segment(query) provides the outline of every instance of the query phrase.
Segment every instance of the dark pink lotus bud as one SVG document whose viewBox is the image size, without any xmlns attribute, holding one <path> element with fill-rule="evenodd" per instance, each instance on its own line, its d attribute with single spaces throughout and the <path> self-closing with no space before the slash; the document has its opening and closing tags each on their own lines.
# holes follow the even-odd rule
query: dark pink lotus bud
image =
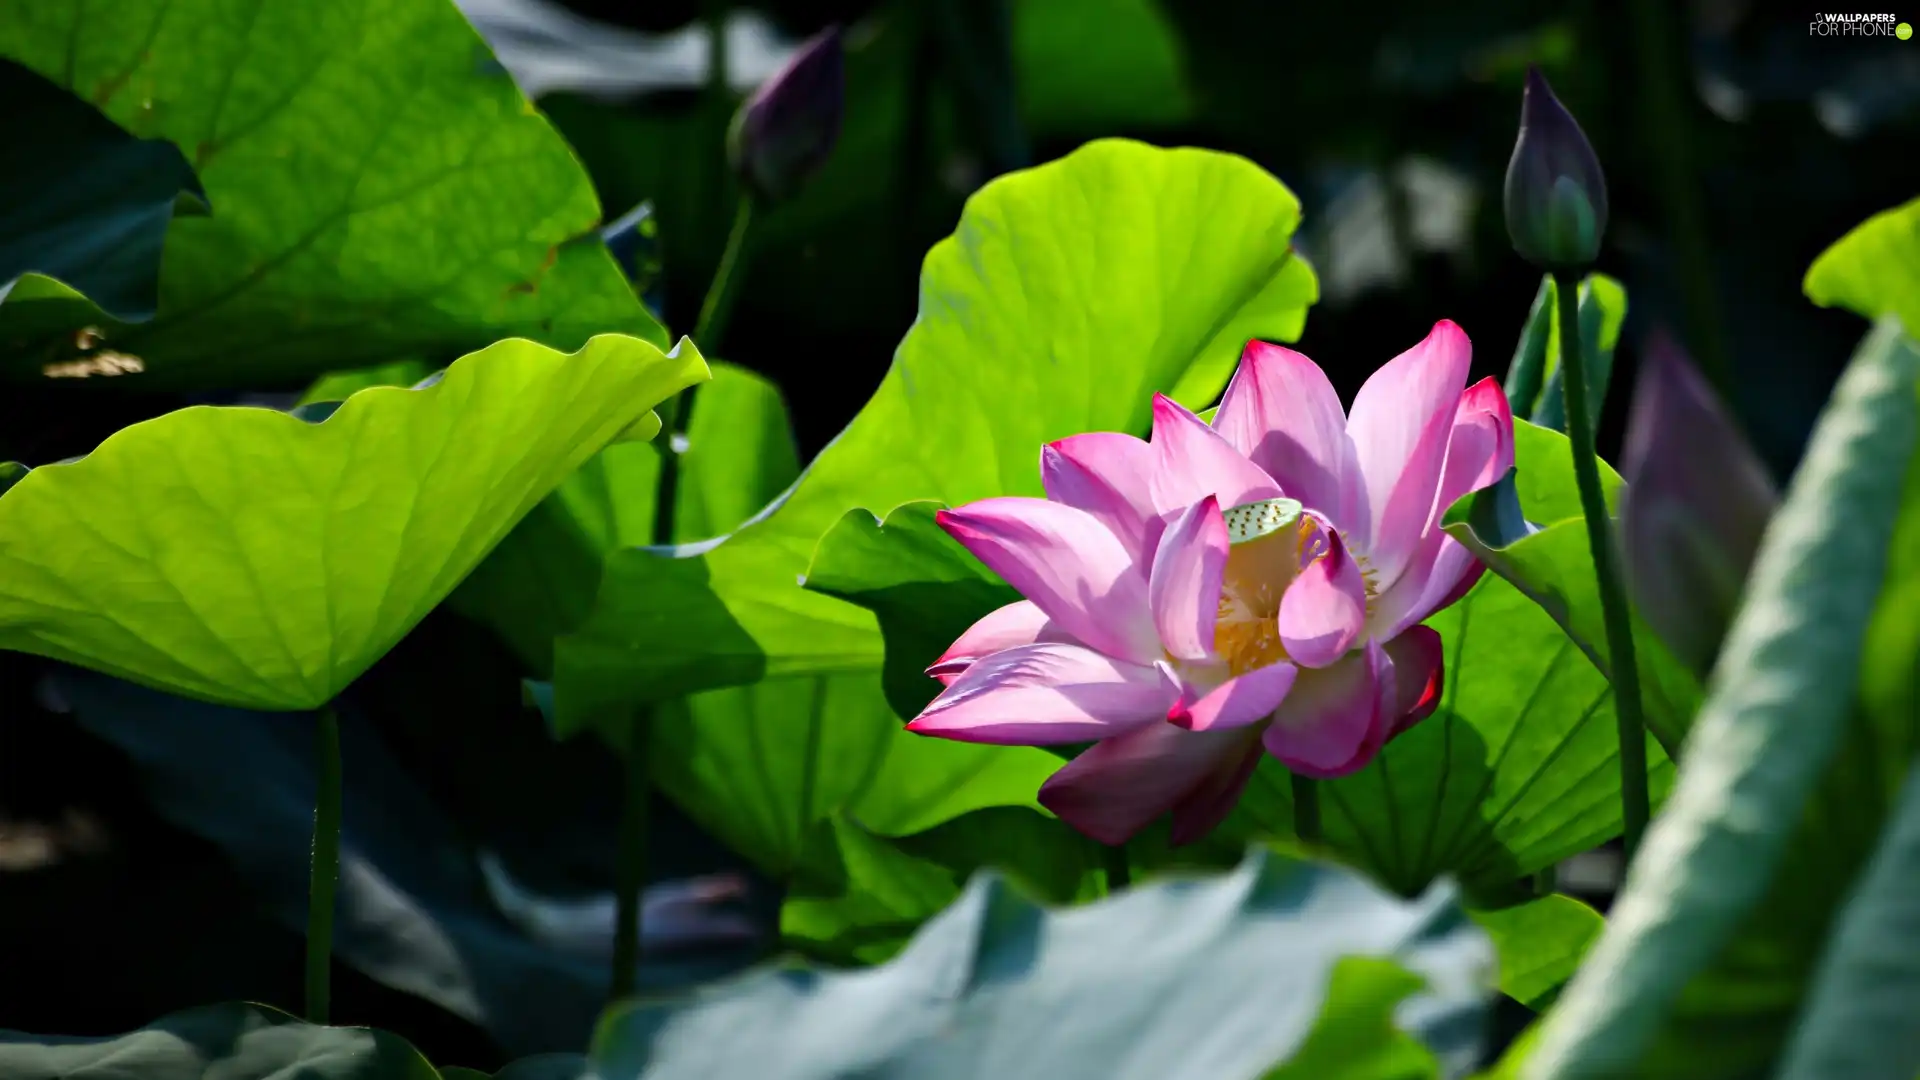
<svg viewBox="0 0 1920 1080">
<path fill-rule="evenodd" d="M 1605 179 L 1594 151 L 1577 121 L 1559 102 L 1538 69 L 1529 69 L 1524 93 L 1520 129 L 1505 179 L 1504 205 L 1507 228 L 1516 251 L 1531 263 L 1550 271 L 1573 271 L 1590 266 L 1597 257 L 1609 215 Z"/>
<path fill-rule="evenodd" d="M 1650 342 L 1636 382 L 1623 457 L 1623 475 L 1629 485 L 1621 506 L 1624 558 L 1632 594 L 1642 617 L 1683 662 L 1703 676 L 1710 670 L 1739 602 L 1743 586 L 1763 532 L 1780 498 L 1773 480 L 1707 382 L 1665 333 L 1657 333 Z"/>
<path fill-rule="evenodd" d="M 785 66 L 763 84 L 736 112 L 729 134 L 729 157 L 743 184 L 758 198 L 776 201 L 791 196 L 829 158 L 839 134 L 843 105 L 843 45 L 838 26 L 826 29 L 803 44 Z"/>
</svg>

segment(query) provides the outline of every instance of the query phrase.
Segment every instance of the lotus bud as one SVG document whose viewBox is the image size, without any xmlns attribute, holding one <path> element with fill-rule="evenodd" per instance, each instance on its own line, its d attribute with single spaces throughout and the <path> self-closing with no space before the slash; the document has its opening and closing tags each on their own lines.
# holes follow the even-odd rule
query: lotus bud
<svg viewBox="0 0 1920 1080">
<path fill-rule="evenodd" d="M 1633 598 L 1644 619 L 1681 661 L 1703 678 L 1712 667 L 1724 635 L 1738 607 L 1742 589 L 1763 532 L 1780 498 L 1773 480 L 1707 382 L 1665 334 L 1655 334 L 1643 359 L 1630 411 L 1623 458 L 1627 489 L 1621 505 L 1624 562 Z"/>
<path fill-rule="evenodd" d="M 1506 225 L 1515 250 L 1529 261 L 1549 271 L 1576 271 L 1590 266 L 1596 258 L 1609 216 L 1605 178 L 1595 154 L 1579 124 L 1557 99 L 1543 76 L 1535 69 L 1528 70 L 1519 133 L 1505 179 L 1504 202 Z"/>
<path fill-rule="evenodd" d="M 791 196 L 827 160 L 837 140 L 841 123 L 843 90 L 843 48 L 839 27 L 830 27 L 801 45 L 785 66 L 766 81 L 737 111 L 727 138 L 731 164 L 744 185 L 757 198 L 776 201 Z"/>
</svg>

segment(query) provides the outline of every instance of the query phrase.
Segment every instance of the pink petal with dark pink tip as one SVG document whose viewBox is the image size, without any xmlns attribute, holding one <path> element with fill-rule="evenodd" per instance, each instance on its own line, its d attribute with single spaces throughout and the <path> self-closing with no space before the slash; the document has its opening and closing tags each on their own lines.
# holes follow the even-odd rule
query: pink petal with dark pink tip
<svg viewBox="0 0 1920 1080">
<path fill-rule="evenodd" d="M 1430 716 L 1438 707 L 1444 692 L 1444 652 L 1442 640 L 1437 631 L 1425 626 L 1415 626 L 1383 646 L 1392 663 L 1395 695 L 1390 711 L 1392 716 L 1388 738 L 1397 735 Z"/>
<path fill-rule="evenodd" d="M 1347 551 L 1339 533 L 1328 529 L 1325 533 L 1327 552 L 1300 572 L 1282 596 L 1278 616 L 1278 631 L 1289 658 L 1308 668 L 1323 668 L 1333 663 L 1349 651 L 1360 636 L 1367 622 L 1365 584 L 1359 568 Z"/>
<path fill-rule="evenodd" d="M 1112 738 L 1148 724 L 1164 726 L 1163 718 L 1174 694 L 1155 667 L 1124 663 L 1082 646 L 1063 644 L 1034 644 L 1014 647 L 975 661 L 907 726 L 908 731 L 968 742 L 1033 746 L 1066 744 Z"/>
<path fill-rule="evenodd" d="M 1145 569 L 1111 532 L 1088 512 L 1040 499 L 1001 496 L 937 513 L 938 524 L 1073 638 L 1106 654 L 1148 665 L 1163 655 L 1151 620 Z"/>
<path fill-rule="evenodd" d="M 1294 664 L 1282 662 L 1255 669 L 1230 679 L 1194 699 L 1186 694 L 1170 708 L 1167 715 L 1168 721 L 1187 730 L 1206 731 L 1243 727 L 1264 720 L 1281 704 L 1298 677 L 1299 670 Z"/>
<path fill-rule="evenodd" d="M 1380 593 L 1370 624 L 1375 639 L 1387 640 L 1459 599 L 1479 578 L 1483 568 L 1465 548 L 1439 529 L 1439 519 L 1460 497 L 1493 484 L 1514 467 L 1513 419 L 1504 391 L 1489 377 L 1462 393 L 1451 432 L 1444 474 L 1436 496 L 1432 523 L 1415 556 L 1408 563 L 1400 578 Z"/>
<path fill-rule="evenodd" d="M 1378 643 L 1369 641 L 1364 650 L 1355 651 L 1328 668 L 1303 671 L 1262 737 L 1267 751 L 1294 772 L 1312 778 L 1334 778 L 1362 769 L 1385 742 L 1393 720 L 1390 714 L 1397 700 L 1392 660 Z"/>
<path fill-rule="evenodd" d="M 1466 389 L 1460 397 L 1449 439 L 1447 461 L 1437 498 L 1436 514 L 1442 514 L 1454 501 L 1468 493 L 1491 486 L 1514 467 L 1514 423 L 1509 402 L 1501 385 L 1490 376 Z"/>
<path fill-rule="evenodd" d="M 956 640 L 927 670 L 927 674 L 948 683 L 968 666 L 987 655 L 1018 646 L 1043 642 L 1071 642 L 1067 635 L 1052 623 L 1042 611 L 1030 601 L 1022 600 L 999 608 L 978 620 Z"/>
<path fill-rule="evenodd" d="M 1212 423 L 1228 442 L 1269 475 L 1290 497 L 1329 516 L 1364 551 L 1369 529 L 1366 488 L 1340 399 L 1322 370 L 1306 356 L 1290 349 L 1256 340 L 1248 343 Z"/>
<path fill-rule="evenodd" d="M 1156 458 L 1149 442 L 1124 433 L 1094 432 L 1059 440 L 1042 448 L 1041 481 L 1049 499 L 1084 510 L 1101 520 L 1128 549 L 1144 559 L 1157 541 L 1161 523 L 1150 492 L 1149 481 Z"/>
<path fill-rule="evenodd" d="M 1150 606 L 1160 640 L 1171 657 L 1192 662 L 1206 662 L 1214 659 L 1214 638 L 1224 570 L 1230 548 L 1227 528 L 1216 500 L 1210 495 L 1179 514 L 1163 534 L 1153 559 L 1149 585 Z"/>
<path fill-rule="evenodd" d="M 1163 395 L 1155 395 L 1152 444 L 1157 459 L 1149 482 L 1155 504 L 1163 516 L 1186 509 L 1210 494 L 1215 497 L 1223 509 L 1283 495 L 1279 486 L 1214 430 L 1187 409 Z"/>
<path fill-rule="evenodd" d="M 1355 399 L 1347 430 L 1354 443 L 1367 494 L 1371 521 L 1370 540 L 1366 554 L 1381 589 L 1391 587 L 1416 553 L 1429 525 L 1447 456 L 1448 445 L 1471 360 L 1471 346 L 1465 334 L 1452 321 L 1441 321 L 1423 342 L 1387 363 L 1370 377 Z"/>
<path fill-rule="evenodd" d="M 1229 808 L 1247 774 L 1246 758 L 1258 744 L 1251 730 L 1194 733 L 1165 723 L 1155 723 L 1089 748 L 1057 771 L 1040 789 L 1038 802 L 1090 838 L 1111 845 L 1125 843 L 1165 813 L 1187 807 L 1187 833 L 1204 822 L 1210 828 L 1223 804 Z"/>
</svg>

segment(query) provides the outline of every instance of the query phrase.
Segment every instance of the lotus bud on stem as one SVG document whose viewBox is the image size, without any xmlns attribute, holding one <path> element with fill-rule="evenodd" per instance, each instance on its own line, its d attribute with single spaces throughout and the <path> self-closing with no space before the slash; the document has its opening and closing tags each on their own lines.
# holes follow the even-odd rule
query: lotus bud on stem
<svg viewBox="0 0 1920 1080">
<path fill-rule="evenodd" d="M 1578 288 L 1581 275 L 1597 259 L 1608 216 L 1606 183 L 1599 161 L 1579 124 L 1560 103 L 1539 70 L 1530 68 L 1524 92 L 1520 128 L 1504 185 L 1505 222 L 1517 254 L 1552 274 L 1555 285 L 1562 348 L 1563 392 L 1574 470 L 1598 584 L 1618 726 L 1622 783 L 1623 843 L 1629 861 L 1636 852 L 1650 816 L 1644 722 L 1630 611 L 1614 541 L 1614 528 L 1602 491 L 1594 440 L 1594 403 L 1589 403 L 1589 374 L 1579 331 Z"/>
</svg>

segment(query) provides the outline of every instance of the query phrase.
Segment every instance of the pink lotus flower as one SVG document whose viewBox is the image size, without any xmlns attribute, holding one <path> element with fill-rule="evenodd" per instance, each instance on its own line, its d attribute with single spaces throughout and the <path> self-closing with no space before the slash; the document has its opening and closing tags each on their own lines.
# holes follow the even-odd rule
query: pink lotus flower
<svg viewBox="0 0 1920 1080">
<path fill-rule="evenodd" d="M 1079 830 L 1107 844 L 1121 843 L 1170 810 L 1175 844 L 1202 837 L 1229 813 L 1264 749 L 1299 775 L 1328 779 L 1360 770 L 1393 737 L 1435 710 L 1442 690 L 1441 640 L 1420 622 L 1466 593 L 1484 568 L 1437 524 L 1451 502 L 1502 477 L 1513 464 L 1513 423 L 1505 394 L 1491 378 L 1466 389 L 1471 343 L 1455 324 L 1443 320 L 1424 341 L 1379 369 L 1359 392 L 1349 418 L 1321 369 L 1299 352 L 1257 341 L 1248 345 L 1211 426 L 1172 400 L 1156 395 L 1151 442 L 1116 433 L 1085 433 L 1046 446 L 1040 460 L 1046 498 L 993 497 L 939 514 L 942 527 L 1027 598 L 984 616 L 927 670 L 947 687 L 907 728 L 918 733 L 971 742 L 1019 745 L 1094 743 L 1042 785 L 1040 802 Z"/>
</svg>

